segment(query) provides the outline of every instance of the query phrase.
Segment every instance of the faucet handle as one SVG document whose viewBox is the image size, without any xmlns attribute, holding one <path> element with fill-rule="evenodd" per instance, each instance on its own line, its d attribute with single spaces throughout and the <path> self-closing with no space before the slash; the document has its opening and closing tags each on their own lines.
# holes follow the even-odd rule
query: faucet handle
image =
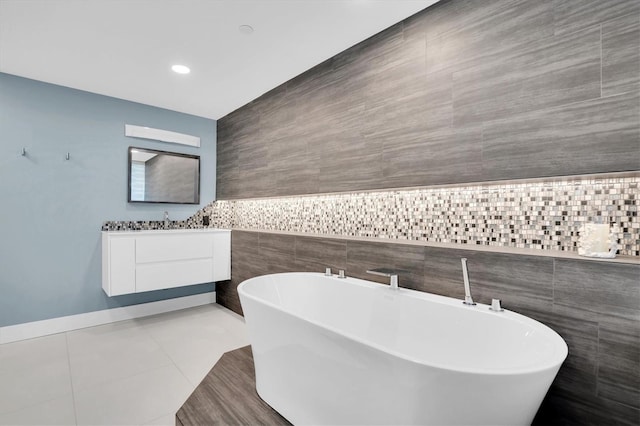
<svg viewBox="0 0 640 426">
<path fill-rule="evenodd" d="M 346 278 L 345 271 L 343 270 L 339 270 L 337 278 Z"/>
<path fill-rule="evenodd" d="M 491 305 L 489 309 L 496 312 L 504 312 L 504 310 L 501 305 L 501 300 L 499 299 L 492 299 L 492 301 Z"/>
<path fill-rule="evenodd" d="M 332 276 L 332 272 L 330 267 L 326 267 L 325 270 L 325 276 Z"/>
</svg>

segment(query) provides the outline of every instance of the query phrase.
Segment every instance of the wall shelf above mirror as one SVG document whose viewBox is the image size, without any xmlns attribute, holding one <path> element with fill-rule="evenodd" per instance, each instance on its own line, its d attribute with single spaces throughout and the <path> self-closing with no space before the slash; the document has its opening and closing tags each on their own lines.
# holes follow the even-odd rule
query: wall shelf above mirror
<svg viewBox="0 0 640 426">
<path fill-rule="evenodd" d="M 161 203 L 184 204 L 199 204 L 200 194 L 200 156 L 134 147 L 129 147 L 128 154 L 128 201 L 135 203 Z"/>
</svg>

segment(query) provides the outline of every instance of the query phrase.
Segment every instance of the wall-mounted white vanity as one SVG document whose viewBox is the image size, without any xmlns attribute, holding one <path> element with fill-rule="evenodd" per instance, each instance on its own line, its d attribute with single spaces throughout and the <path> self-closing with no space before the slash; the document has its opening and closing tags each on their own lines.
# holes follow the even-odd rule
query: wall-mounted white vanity
<svg viewBox="0 0 640 426">
<path fill-rule="evenodd" d="M 102 287 L 107 295 L 112 296 L 156 290 L 231 279 L 231 231 L 222 229 L 195 229 L 191 230 L 114 231 L 102 231 Z"/>
</svg>

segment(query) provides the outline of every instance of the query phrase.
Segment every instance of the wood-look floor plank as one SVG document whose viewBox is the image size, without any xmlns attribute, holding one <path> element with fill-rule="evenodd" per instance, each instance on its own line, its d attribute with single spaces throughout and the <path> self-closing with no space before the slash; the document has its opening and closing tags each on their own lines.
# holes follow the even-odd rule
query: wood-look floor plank
<svg viewBox="0 0 640 426">
<path fill-rule="evenodd" d="M 267 404 L 257 394 L 255 388 L 255 372 L 252 354 L 250 345 L 230 352 L 225 353 L 176 414 L 176 424 L 185 426 L 196 425 L 256 425 L 290 425 L 290 423 Z"/>
</svg>

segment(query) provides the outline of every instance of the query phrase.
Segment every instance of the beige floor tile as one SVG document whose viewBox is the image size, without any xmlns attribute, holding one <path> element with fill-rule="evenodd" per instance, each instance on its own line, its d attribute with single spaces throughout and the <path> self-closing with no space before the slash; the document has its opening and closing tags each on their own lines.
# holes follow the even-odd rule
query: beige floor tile
<svg viewBox="0 0 640 426">
<path fill-rule="evenodd" d="M 79 425 L 128 425 L 143 424 L 168 414 L 175 413 L 184 402 L 192 391 L 193 387 L 179 370 L 173 364 L 142 373 L 135 376 L 110 382 L 96 387 L 75 392 L 75 404 L 77 421 Z"/>
<path fill-rule="evenodd" d="M 67 395 L 32 406 L 8 413 L 0 414 L 0 425 L 72 425 L 76 425 L 73 398 L 71 394 Z"/>
</svg>

